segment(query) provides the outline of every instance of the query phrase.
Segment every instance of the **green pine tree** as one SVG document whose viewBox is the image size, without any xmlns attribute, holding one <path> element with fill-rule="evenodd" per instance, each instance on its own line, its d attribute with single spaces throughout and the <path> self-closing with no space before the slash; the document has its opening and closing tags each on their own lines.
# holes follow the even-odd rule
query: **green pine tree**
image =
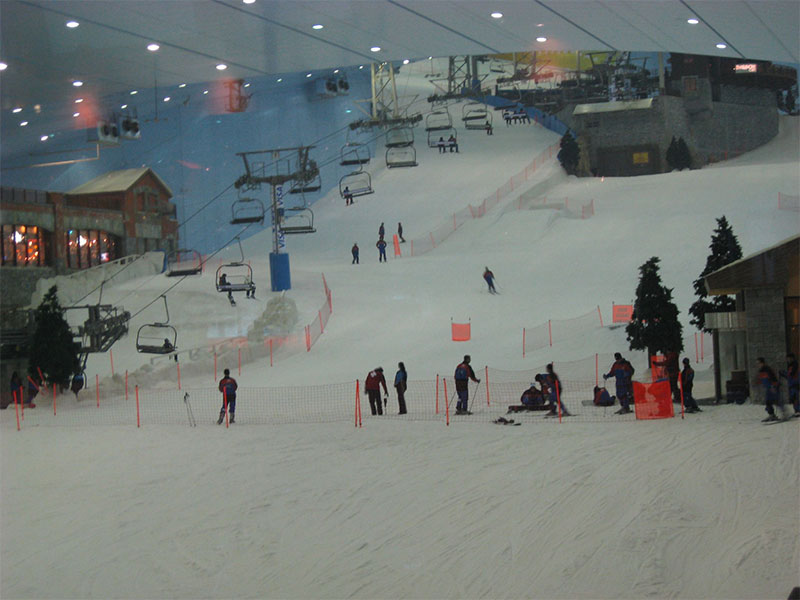
<svg viewBox="0 0 800 600">
<path fill-rule="evenodd" d="M 727 221 L 726 216 L 717 219 L 717 228 L 713 233 L 710 246 L 711 253 L 707 258 L 706 265 L 700 275 L 693 283 L 695 293 L 698 298 L 690 307 L 689 312 L 692 316 L 691 323 L 701 330 L 705 329 L 705 314 L 711 312 L 731 312 L 735 310 L 735 299 L 729 296 L 715 296 L 709 301 L 703 277 L 741 258 L 743 253 L 736 237 Z"/>
<path fill-rule="evenodd" d="M 670 351 L 680 352 L 683 350 L 682 327 L 678 319 L 678 308 L 672 301 L 672 289 L 662 285 L 658 266 L 660 261 L 659 257 L 653 257 L 639 268 L 640 278 L 637 288 L 632 318 L 626 327 L 627 339 L 631 350 L 647 350 L 649 356 Z"/>
<path fill-rule="evenodd" d="M 34 313 L 35 328 L 29 343 L 30 353 L 28 363 L 28 373 L 36 379 L 40 368 L 46 380 L 62 385 L 68 385 L 72 375 L 80 370 L 79 346 L 74 342 L 72 333 L 68 324 L 64 317 L 64 310 L 60 305 L 57 296 L 57 287 L 53 286 L 49 290 Z"/>
<path fill-rule="evenodd" d="M 568 174 L 575 174 L 580 158 L 580 149 L 577 142 L 568 130 L 562 138 L 560 142 L 560 150 L 557 157 L 562 166 Z"/>
</svg>

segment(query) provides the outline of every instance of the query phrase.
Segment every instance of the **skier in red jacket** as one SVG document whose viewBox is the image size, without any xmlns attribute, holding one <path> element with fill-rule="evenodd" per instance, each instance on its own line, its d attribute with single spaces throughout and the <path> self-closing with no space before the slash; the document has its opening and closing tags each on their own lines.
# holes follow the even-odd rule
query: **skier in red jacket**
<svg viewBox="0 0 800 600">
<path fill-rule="evenodd" d="M 380 396 L 380 386 L 383 385 L 384 395 L 384 400 L 388 399 L 388 390 L 381 366 L 369 372 L 365 381 L 365 389 L 368 395 L 372 415 L 383 415 L 383 409 Z"/>
</svg>

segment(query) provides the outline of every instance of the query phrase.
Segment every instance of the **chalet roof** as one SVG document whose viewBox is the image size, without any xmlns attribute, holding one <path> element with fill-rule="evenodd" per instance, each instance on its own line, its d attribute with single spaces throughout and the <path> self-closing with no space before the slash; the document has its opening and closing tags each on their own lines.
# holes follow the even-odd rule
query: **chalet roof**
<svg viewBox="0 0 800 600">
<path fill-rule="evenodd" d="M 764 287 L 786 286 L 791 284 L 795 284 L 798 277 L 800 258 L 800 234 L 786 239 L 766 249 L 731 263 L 705 276 L 705 285 L 710 295 L 722 295 L 735 294 L 745 289 Z"/>
<path fill-rule="evenodd" d="M 67 192 L 68 195 L 89 194 L 127 191 L 146 174 L 149 172 L 153 177 L 164 189 L 171 198 L 173 194 L 170 189 L 158 175 L 148 167 L 141 167 L 107 172 Z"/>
<path fill-rule="evenodd" d="M 648 109 L 652 108 L 653 98 L 624 101 L 604 102 L 575 105 L 573 115 L 589 114 L 617 112 Z"/>
</svg>

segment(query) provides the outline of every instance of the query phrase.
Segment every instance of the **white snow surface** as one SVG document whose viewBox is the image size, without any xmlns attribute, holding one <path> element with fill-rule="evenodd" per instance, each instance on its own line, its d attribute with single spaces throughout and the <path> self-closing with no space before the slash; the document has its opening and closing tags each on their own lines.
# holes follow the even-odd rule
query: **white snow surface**
<svg viewBox="0 0 800 600">
<path fill-rule="evenodd" d="M 365 417 L 362 429 L 347 423 L 248 425 L 246 404 L 239 403 L 236 426 L 212 426 L 215 414 L 198 414 L 199 426 L 45 425 L 43 416 L 53 402 L 41 397 L 18 433 L 13 409 L 1 413 L 0 598 L 785 598 L 800 581 L 800 419 L 765 427 L 761 405 L 704 406 L 704 413 L 657 421 L 529 420 L 517 428 L 475 423 Z M 333 315 L 312 350 L 278 358 L 273 366 L 245 363 L 237 378 L 242 389 L 361 381 L 370 369 L 382 364 L 390 386 L 397 361 L 404 361 L 412 380 L 449 376 L 464 353 L 472 354 L 473 364 L 514 371 L 621 350 L 628 356 L 624 330 L 607 328 L 521 357 L 521 328 L 583 315 L 599 306 L 608 322 L 612 303 L 632 303 L 641 265 L 652 256 L 660 256 L 662 282 L 672 289 L 686 335 L 693 334 L 686 311 L 695 298 L 691 283 L 704 268 L 715 219 L 725 214 L 746 256 L 800 232 L 800 212 L 777 210 L 777 193 L 800 196 L 797 119 L 782 118 L 779 136 L 769 144 L 736 159 L 698 170 L 633 178 L 580 179 L 563 175 L 553 159 L 483 218 L 470 221 L 424 256 L 393 258 L 379 265 L 374 244 L 382 221 L 390 237 L 401 220 L 407 240 L 422 238 L 468 204 L 478 205 L 560 137 L 537 126 L 506 126 L 496 117 L 494 136 L 461 128 L 458 104 L 451 107 L 459 133 L 460 153 L 440 156 L 417 127 L 418 168 L 371 170 L 376 192 L 347 207 L 335 191 L 313 205 L 317 234 L 289 238 L 293 289 L 303 325 L 312 321 L 323 302 L 321 272 L 332 290 Z M 152 303 L 165 290 L 180 349 L 199 348 L 227 336 L 244 335 L 269 301 L 269 229 L 243 241 L 258 287 L 258 299 L 231 306 L 212 284 L 218 260 L 238 258 L 238 246 L 213 257 L 205 274 L 178 283 L 159 274 L 105 284 L 102 298 L 134 313 L 130 335 L 113 345 L 115 373 L 138 372 L 141 386 L 175 388 L 173 369 L 161 369 L 144 377 L 140 369 L 152 357 L 135 352 L 134 333 L 144 323 L 162 320 L 163 304 Z M 514 201 L 534 186 L 550 199 L 576 209 L 594 199 L 596 215 L 584 220 L 558 209 L 515 210 Z M 91 356 L 86 375 L 109 381 L 110 356 Z M 450 319 L 473 324 L 471 342 L 450 341 Z M 697 366 L 699 397 L 713 395 L 709 362 Z M 494 270 L 501 295 L 489 295 L 481 276 L 485 265 Z M 210 388 L 212 374 L 185 376 L 184 389 Z M 353 241 L 361 246 L 361 265 L 349 264 Z M 59 412 L 69 412 L 77 402 L 69 395 L 59 400 Z M 421 400 L 408 397 L 410 418 Z"/>
</svg>

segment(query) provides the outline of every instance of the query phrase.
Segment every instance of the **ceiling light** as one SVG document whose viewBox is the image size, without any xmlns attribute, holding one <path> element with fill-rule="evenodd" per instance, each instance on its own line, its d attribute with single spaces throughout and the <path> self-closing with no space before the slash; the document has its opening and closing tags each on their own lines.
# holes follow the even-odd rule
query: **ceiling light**
<svg viewBox="0 0 800 600">
<path fill-rule="evenodd" d="M 203 93 L 204 95 L 208 94 L 208 90 L 204 90 Z"/>
<path fill-rule="evenodd" d="M 333 72 L 334 74 L 338 74 L 339 73 L 339 69 L 335 69 Z"/>
<path fill-rule="evenodd" d="M 26 126 L 28 125 L 28 121 L 23 121 L 18 124 L 22 127 Z"/>
<path fill-rule="evenodd" d="M 716 48 L 720 49 L 724 49 L 727 48 L 727 45 L 723 43 L 717 43 L 716 46 Z"/>
<path fill-rule="evenodd" d="M 48 135 L 44 135 L 40 137 L 40 141 L 47 141 L 48 139 Z"/>
<path fill-rule="evenodd" d="M 135 95 L 139 92 L 136 90 L 132 90 L 130 93 L 130 95 Z"/>
<path fill-rule="evenodd" d="M 126 104 L 124 104 L 119 107 L 123 110 L 127 108 L 129 106 Z"/>
<path fill-rule="evenodd" d="M 76 112 L 71 116 L 75 117 L 79 117 L 80 115 L 80 113 L 78 112 Z"/>
<path fill-rule="evenodd" d="M 545 25 L 542 23 L 537 23 L 536 27 L 537 26 L 538 27 L 542 27 Z"/>
<path fill-rule="evenodd" d="M 156 43 L 152 43 L 147 46 L 147 50 L 154 52 L 158 50 L 159 50 L 160 46 Z"/>
<path fill-rule="evenodd" d="M 382 49 L 378 46 L 374 46 L 370 48 L 370 51 L 374 52 L 378 52 Z"/>
<path fill-rule="evenodd" d="M 320 24 L 314 24 L 313 26 L 312 24 L 312 29 L 316 30 L 320 30 L 324 28 L 324 26 Z"/>
<path fill-rule="evenodd" d="M 4 62 L 0 62 L 0 71 L 2 71 L 6 69 L 8 65 Z"/>
<path fill-rule="evenodd" d="M 503 13 L 499 12 L 492 12 L 490 16 L 495 19 L 499 19 L 503 17 Z"/>
<path fill-rule="evenodd" d="M 359 65 L 359 69 L 363 69 L 364 67 L 363 65 Z"/>
<path fill-rule="evenodd" d="M 687 21 L 687 23 L 694 25 L 695 25 L 699 23 L 699 20 L 696 18 L 689 18 Z"/>
<path fill-rule="evenodd" d="M 282 78 L 278 78 L 277 81 L 279 83 L 283 81 L 283 79 Z"/>
<path fill-rule="evenodd" d="M 404 66 L 405 65 L 409 64 L 410 60 L 408 59 L 404 59 L 403 62 Z"/>
<path fill-rule="evenodd" d="M 547 38 L 545 37 L 537 37 L 536 40 L 538 42 L 546 42 L 547 40 Z"/>
<path fill-rule="evenodd" d="M 246 88 L 250 87 L 251 84 L 248 82 L 249 83 L 245 83 L 243 87 Z"/>
<path fill-rule="evenodd" d="M 66 22 L 66 27 L 73 29 L 78 27 L 79 25 L 80 24 L 76 21 L 73 20 Z"/>
<path fill-rule="evenodd" d="M 79 87 L 83 86 L 83 82 L 79 80 L 76 80 L 72 82 L 72 85 L 75 87 Z"/>
<path fill-rule="evenodd" d="M 312 73 L 307 73 L 306 78 L 308 78 L 312 77 Z"/>
<path fill-rule="evenodd" d="M 256 1 L 254 0 L 243 0 L 243 3 L 246 4 L 252 4 Z"/>
<path fill-rule="evenodd" d="M 12 113 L 18 113 L 22 111 L 23 109 L 20 107 L 16 107 L 12 109 Z"/>
<path fill-rule="evenodd" d="M 429 55 L 428 60 L 432 60 L 432 58 L 434 57 L 430 56 Z"/>
<path fill-rule="evenodd" d="M 171 99 L 171 97 L 167 96 L 163 98 L 164 103 L 165 102 L 169 102 Z"/>
<path fill-rule="evenodd" d="M 227 69 L 227 65 L 223 63 L 219 63 L 221 64 L 217 64 L 215 68 L 218 70 L 222 71 L 226 69 Z"/>
<path fill-rule="evenodd" d="M 75 99 L 74 103 L 78 104 L 83 102 L 84 99 L 82 98 L 78 98 L 76 99 Z"/>
<path fill-rule="evenodd" d="M 41 105 L 39 104 L 35 104 L 34 106 L 34 110 L 36 114 L 39 114 L 41 111 Z"/>
<path fill-rule="evenodd" d="M 186 83 L 182 83 L 177 86 L 180 88 L 184 88 L 186 87 Z"/>
</svg>

